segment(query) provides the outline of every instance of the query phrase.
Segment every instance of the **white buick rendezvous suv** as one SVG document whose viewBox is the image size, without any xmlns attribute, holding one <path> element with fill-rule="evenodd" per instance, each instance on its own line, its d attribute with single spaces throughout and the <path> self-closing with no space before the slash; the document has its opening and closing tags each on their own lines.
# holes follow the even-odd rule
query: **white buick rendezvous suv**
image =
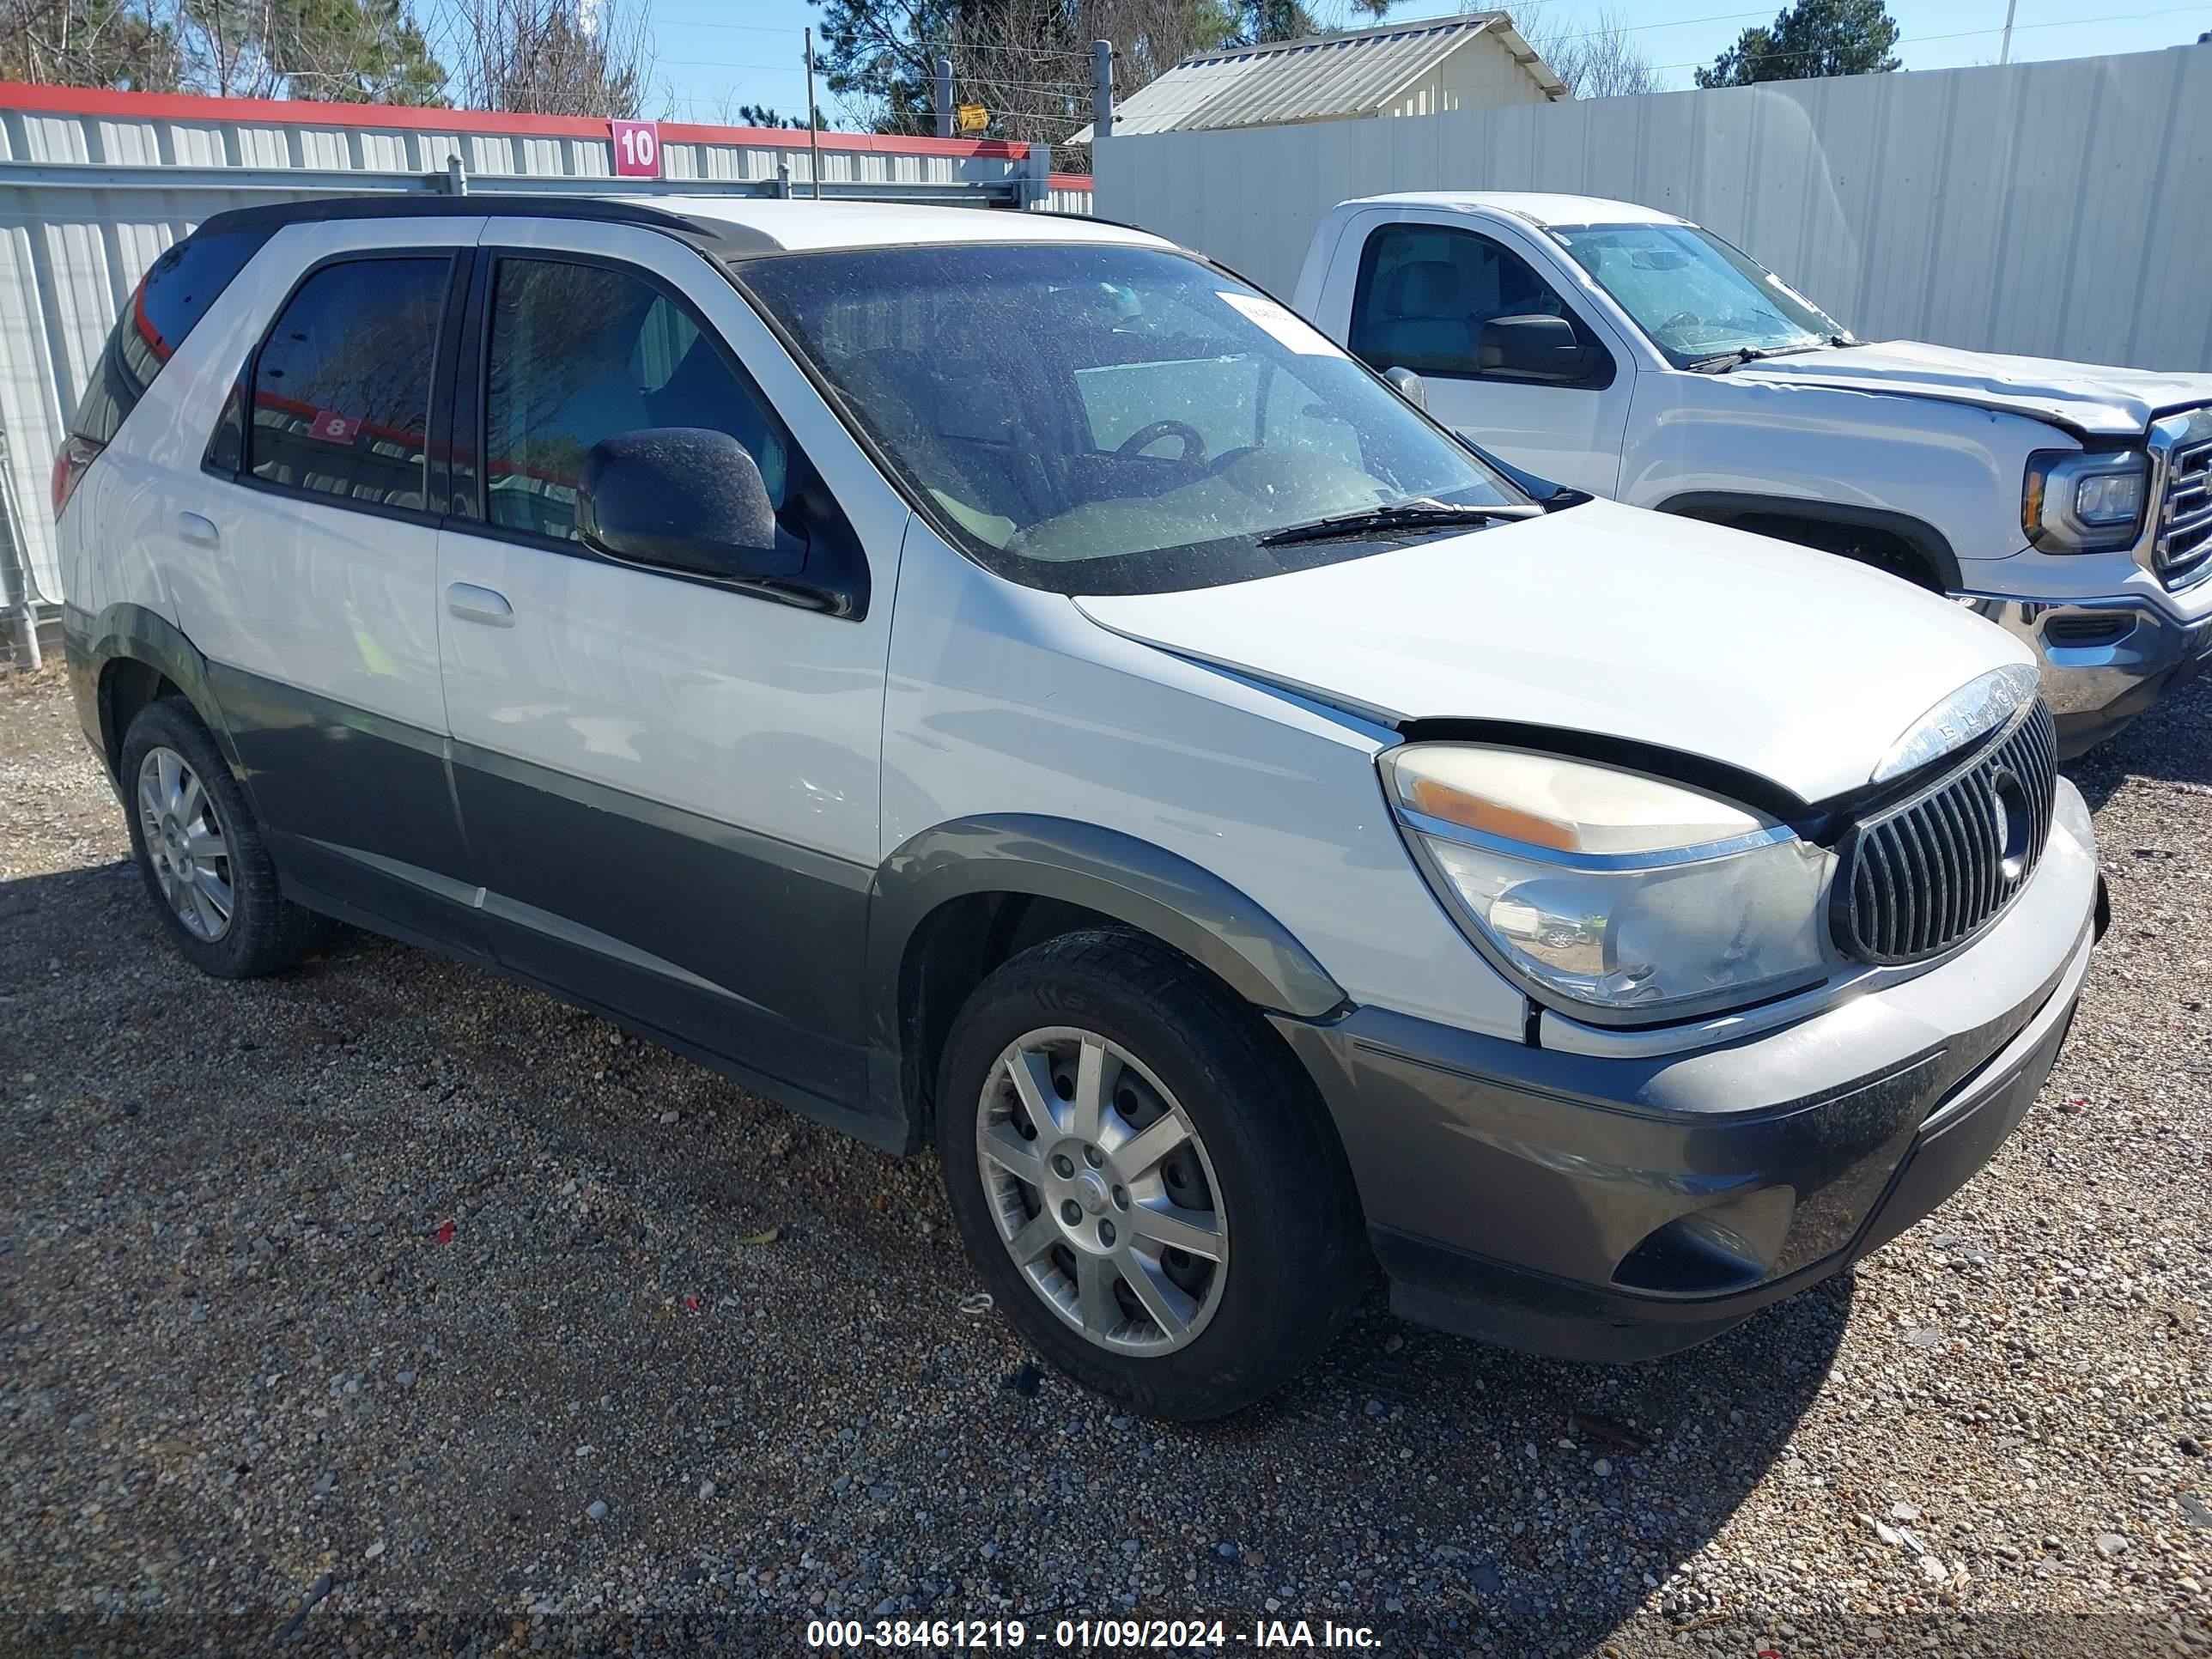
<svg viewBox="0 0 2212 1659">
<path fill-rule="evenodd" d="M 1524 491 L 1290 313 L 1219 270 L 1137 232 L 1030 215 L 711 199 L 505 199 L 325 201 L 221 214 L 157 260 L 117 325 L 54 469 L 69 585 L 68 650 L 85 732 L 114 776 L 151 901 L 177 950 L 218 976 L 281 970 L 343 919 L 545 988 L 883 1148 L 936 1151 L 975 1273 L 1034 1348 L 1093 1389 L 1167 1417 L 1232 1411 L 1297 1373 L 1378 1271 L 1407 1316 L 1538 1351 L 1622 1358 L 1694 1343 L 1875 1248 L 1971 1176 L 2028 1109 L 2066 1032 L 2101 915 L 2087 813 L 2063 779 L 2027 648 L 1960 608 L 1868 570 L 1691 520 Z"/>
</svg>

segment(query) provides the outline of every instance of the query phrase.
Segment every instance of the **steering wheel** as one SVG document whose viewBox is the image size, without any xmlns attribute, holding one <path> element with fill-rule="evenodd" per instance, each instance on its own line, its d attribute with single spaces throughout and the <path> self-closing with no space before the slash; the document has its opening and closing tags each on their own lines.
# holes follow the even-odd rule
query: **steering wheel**
<svg viewBox="0 0 2212 1659">
<path fill-rule="evenodd" d="M 1684 311 L 1674 314 L 1661 325 L 1657 332 L 1670 332 L 1679 328 L 1686 326 L 1693 328 L 1702 325 L 1705 319 L 1697 314 Z"/>
<path fill-rule="evenodd" d="M 1118 447 L 1115 454 L 1124 458 L 1133 458 L 1162 438 L 1172 435 L 1182 440 L 1183 449 L 1178 459 L 1187 464 L 1202 461 L 1206 454 L 1206 444 L 1203 435 L 1189 424 L 1176 419 L 1162 419 L 1150 422 L 1132 434 Z"/>
</svg>

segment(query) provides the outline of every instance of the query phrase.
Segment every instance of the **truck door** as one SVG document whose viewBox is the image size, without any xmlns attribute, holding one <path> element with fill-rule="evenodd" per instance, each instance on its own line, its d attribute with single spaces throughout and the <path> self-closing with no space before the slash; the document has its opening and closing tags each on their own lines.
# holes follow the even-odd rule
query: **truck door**
<svg viewBox="0 0 2212 1659">
<path fill-rule="evenodd" d="M 1530 257 L 1487 232 L 1419 221 L 1391 220 L 1371 223 L 1360 250 L 1349 319 L 1348 349 L 1379 371 L 1403 366 L 1424 378 L 1431 413 L 1481 447 L 1535 475 L 1601 495 L 1616 488 L 1634 367 L 1604 331 L 1576 309 Z"/>
</svg>

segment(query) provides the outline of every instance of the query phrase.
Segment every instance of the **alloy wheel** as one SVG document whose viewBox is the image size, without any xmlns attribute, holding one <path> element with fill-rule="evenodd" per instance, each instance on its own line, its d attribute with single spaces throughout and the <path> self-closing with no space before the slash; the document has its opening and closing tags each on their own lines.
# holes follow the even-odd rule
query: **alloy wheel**
<svg viewBox="0 0 2212 1659">
<path fill-rule="evenodd" d="M 1228 1267 L 1228 1226 L 1212 1163 L 1188 1115 L 1159 1080 L 1129 1052 L 1095 1032 L 1055 1026 L 1032 1031 L 1007 1047 L 988 1075 L 977 1112 L 977 1159 L 999 1234 L 1030 1286 L 1062 1321 L 1102 1347 L 1122 1353 L 1158 1355 L 1182 1347 L 1200 1335 L 1220 1303 Z"/>
<path fill-rule="evenodd" d="M 231 926 L 234 902 L 231 854 L 214 801 L 187 760 L 173 749 L 158 745 L 147 752 L 137 772 L 137 801 L 145 849 L 162 893 L 180 922 L 194 937 L 211 943 L 226 936 Z"/>
</svg>

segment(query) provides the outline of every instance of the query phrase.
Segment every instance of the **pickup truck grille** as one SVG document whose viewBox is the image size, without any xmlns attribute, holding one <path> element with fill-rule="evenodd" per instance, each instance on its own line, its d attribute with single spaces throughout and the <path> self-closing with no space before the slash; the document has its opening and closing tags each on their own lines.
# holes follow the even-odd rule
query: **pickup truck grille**
<svg viewBox="0 0 2212 1659">
<path fill-rule="evenodd" d="M 1907 801 L 1852 828 L 1843 842 L 1831 917 L 1838 945 L 1850 957 L 1879 965 L 1907 963 L 1941 954 L 1968 938 L 2003 909 L 2032 875 L 2045 845 L 2053 817 L 2057 773 L 2055 721 L 2039 700 L 2008 735 L 1959 772 Z"/>
<path fill-rule="evenodd" d="M 2212 572 L 2207 562 L 2212 562 L 2212 442 L 2203 442 L 2175 450 L 2168 459 L 2154 544 L 2155 571 L 2169 588 L 2185 586 Z"/>
</svg>

